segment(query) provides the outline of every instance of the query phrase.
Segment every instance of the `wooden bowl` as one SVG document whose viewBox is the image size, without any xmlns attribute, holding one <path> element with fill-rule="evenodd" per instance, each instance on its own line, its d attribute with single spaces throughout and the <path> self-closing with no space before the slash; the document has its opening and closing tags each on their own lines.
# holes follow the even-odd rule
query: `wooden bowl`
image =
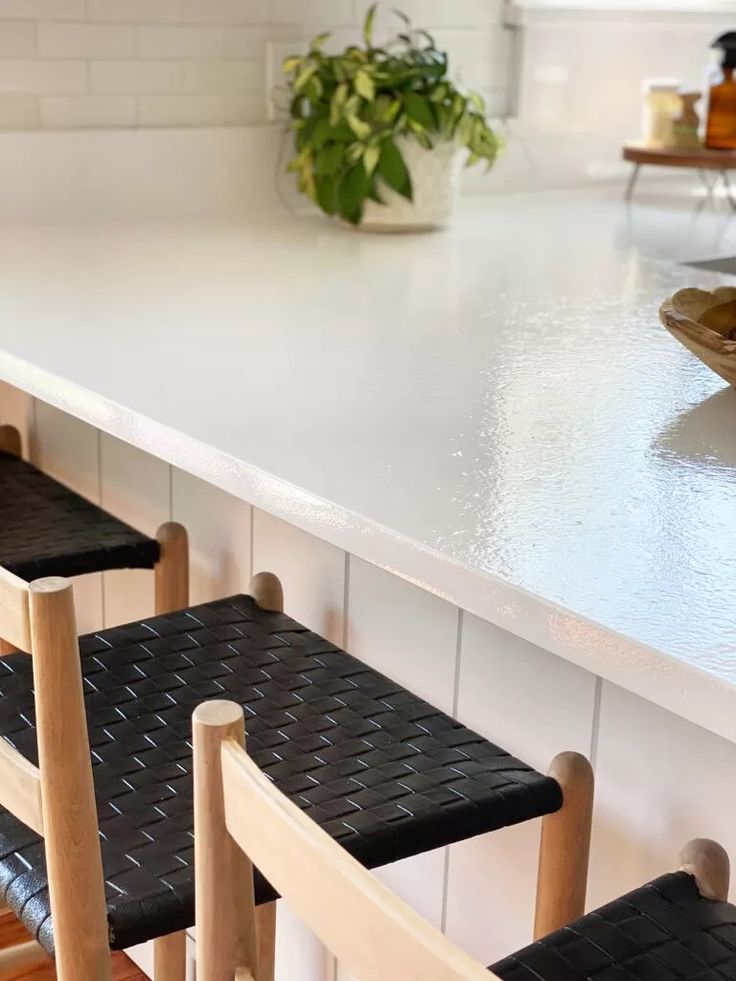
<svg viewBox="0 0 736 981">
<path fill-rule="evenodd" d="M 736 287 L 721 287 L 711 293 L 695 289 L 683 289 L 664 302 L 660 309 L 660 321 L 673 336 L 711 369 L 730 384 L 736 388 Z"/>
</svg>

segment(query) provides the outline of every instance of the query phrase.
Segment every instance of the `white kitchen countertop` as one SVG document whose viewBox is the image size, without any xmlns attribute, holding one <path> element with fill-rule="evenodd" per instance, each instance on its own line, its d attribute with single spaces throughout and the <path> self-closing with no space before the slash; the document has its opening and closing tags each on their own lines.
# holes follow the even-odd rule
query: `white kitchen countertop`
<svg viewBox="0 0 736 981">
<path fill-rule="evenodd" d="M 683 259 L 736 254 L 736 217 L 694 212 L 688 199 L 650 198 L 626 210 L 618 190 L 512 195 L 467 201 L 453 231 L 427 236 L 377 237 L 282 214 L 243 223 L 0 225 L 0 378 L 347 550 L 384 567 L 729 739 L 736 734 L 736 394 L 667 335 L 656 318 L 660 300 L 684 284 L 712 287 L 728 279 L 677 265 Z"/>
</svg>

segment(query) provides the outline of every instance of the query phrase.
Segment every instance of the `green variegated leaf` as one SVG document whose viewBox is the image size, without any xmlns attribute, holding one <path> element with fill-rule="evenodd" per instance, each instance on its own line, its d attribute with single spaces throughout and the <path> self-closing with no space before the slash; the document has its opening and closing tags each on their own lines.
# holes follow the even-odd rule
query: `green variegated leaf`
<svg viewBox="0 0 736 981">
<path fill-rule="evenodd" d="M 372 102 L 375 98 L 375 86 L 372 78 L 366 71 L 361 69 L 356 74 L 354 80 L 354 87 L 356 92 L 367 101 Z"/>
<path fill-rule="evenodd" d="M 363 26 L 363 37 L 366 47 L 370 48 L 372 47 L 374 24 L 377 7 L 377 3 L 373 3 L 369 7 L 366 14 Z"/>
<path fill-rule="evenodd" d="M 409 118 L 425 129 L 435 129 L 436 123 L 433 106 L 426 97 L 410 91 L 404 94 L 403 102 L 406 113 Z"/>
<path fill-rule="evenodd" d="M 410 176 L 402 155 L 393 139 L 385 139 L 381 146 L 378 167 L 378 172 L 383 180 L 394 190 L 411 201 L 413 194 Z"/>
<path fill-rule="evenodd" d="M 346 114 L 346 120 L 351 129 L 360 140 L 367 140 L 371 133 L 371 129 L 369 124 L 351 113 L 352 114 Z"/>
<path fill-rule="evenodd" d="M 295 93 L 301 93 L 311 78 L 316 74 L 318 67 L 315 63 L 308 63 L 297 76 L 294 83 L 294 89 Z"/>
<path fill-rule="evenodd" d="M 379 160 L 380 155 L 380 151 L 379 147 L 374 145 L 366 147 L 362 157 L 364 167 L 368 175 L 371 176 L 375 170 Z"/>
<path fill-rule="evenodd" d="M 362 164 L 356 164 L 345 173 L 340 180 L 337 191 L 337 197 L 339 212 L 344 219 L 352 224 L 358 225 L 362 218 L 365 199 L 370 188 L 370 181 L 363 168 Z"/>
<path fill-rule="evenodd" d="M 284 58 L 282 64 L 282 70 L 284 74 L 291 74 L 299 68 L 302 60 L 300 56 L 291 56 Z"/>
<path fill-rule="evenodd" d="M 324 44 L 331 36 L 331 32 L 324 32 L 314 37 L 310 44 L 310 51 L 320 51 Z"/>
<path fill-rule="evenodd" d="M 348 97 L 348 88 L 347 83 L 342 82 L 335 88 L 330 105 L 330 114 L 329 121 L 332 126 L 337 126 L 341 116 Z"/>
<path fill-rule="evenodd" d="M 362 158 L 364 151 L 364 147 L 362 143 L 357 142 L 350 145 L 345 152 L 345 159 L 348 164 L 357 164 Z"/>
</svg>

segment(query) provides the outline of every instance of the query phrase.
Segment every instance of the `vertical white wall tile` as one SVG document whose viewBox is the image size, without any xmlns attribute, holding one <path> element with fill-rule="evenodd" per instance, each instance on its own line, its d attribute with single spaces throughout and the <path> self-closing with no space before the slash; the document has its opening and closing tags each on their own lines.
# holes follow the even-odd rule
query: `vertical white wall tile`
<svg viewBox="0 0 736 981">
<path fill-rule="evenodd" d="M 275 981 L 333 981 L 335 968 L 334 959 L 315 936 L 296 915 L 288 903 L 283 901 L 278 902 L 276 945 Z"/>
<path fill-rule="evenodd" d="M 462 626 L 457 715 L 464 723 L 544 773 L 556 753 L 570 749 L 590 756 L 596 700 L 596 677 L 491 624 L 466 614 Z M 540 823 L 536 821 L 453 845 L 450 850 L 446 920 L 447 934 L 485 963 L 489 963 L 531 941 Z"/>
<path fill-rule="evenodd" d="M 94 502 L 99 503 L 100 485 L 98 432 L 91 426 L 36 399 L 34 421 L 30 442 L 30 459 L 39 468 Z M 103 625 L 102 574 L 94 574 L 75 578 L 74 587 L 78 631 L 83 633 L 98 629 Z"/>
<path fill-rule="evenodd" d="M 591 861 L 590 906 L 596 906 L 674 868 L 679 851 L 689 838 L 710 837 L 720 841 L 733 859 L 736 854 L 736 828 L 733 817 L 736 812 L 736 746 L 614 685 L 604 683 L 602 690 L 596 768 L 596 800 Z"/>
<path fill-rule="evenodd" d="M 284 587 L 286 611 L 298 621 L 341 647 L 344 641 L 344 609 L 346 560 L 343 551 L 257 509 L 254 513 L 253 536 L 253 556 L 254 572 L 271 571 L 280 578 Z"/>
<path fill-rule="evenodd" d="M 170 504 L 170 468 L 160 460 L 122 441 L 101 433 L 101 504 L 108 511 L 147 535 L 154 536 L 158 527 L 169 518 Z M 105 626 L 112 626 L 150 616 L 154 611 L 154 576 L 152 570 L 115 570 L 104 573 Z"/>
<path fill-rule="evenodd" d="M 250 542 L 251 509 L 248 504 L 180 470 L 172 469 L 172 518 L 185 526 L 189 535 L 191 572 L 190 589 L 191 603 L 199 603 L 245 591 L 251 575 L 250 560 L 251 549 Z"/>
<path fill-rule="evenodd" d="M 449 713 L 453 712 L 458 633 L 458 610 L 450 604 L 364 561 L 351 557 L 349 567 L 347 649 L 353 654 L 373 667 L 404 685 L 419 696 Z M 445 881 L 445 849 L 422 854 L 396 864 L 379 873 L 409 904 L 437 926 L 442 924 Z"/>
<path fill-rule="evenodd" d="M 457 647 L 458 611 L 454 606 L 407 582 L 375 566 L 356 558 L 351 558 L 349 576 L 348 621 L 348 650 L 363 661 L 409 688 L 418 695 L 450 714 L 453 709 Z"/>
</svg>

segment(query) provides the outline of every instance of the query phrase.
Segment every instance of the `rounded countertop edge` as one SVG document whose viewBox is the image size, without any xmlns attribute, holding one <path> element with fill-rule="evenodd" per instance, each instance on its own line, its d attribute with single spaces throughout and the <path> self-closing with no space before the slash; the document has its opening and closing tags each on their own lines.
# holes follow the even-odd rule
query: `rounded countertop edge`
<svg viewBox="0 0 736 981">
<path fill-rule="evenodd" d="M 32 396 L 150 454 L 358 558 L 375 565 L 437 596 L 467 613 L 491 623 L 587 671 L 732 742 L 736 742 L 736 683 L 681 657 L 658 650 L 495 576 L 469 567 L 376 522 L 240 460 L 0 349 L 0 379 Z"/>
</svg>

